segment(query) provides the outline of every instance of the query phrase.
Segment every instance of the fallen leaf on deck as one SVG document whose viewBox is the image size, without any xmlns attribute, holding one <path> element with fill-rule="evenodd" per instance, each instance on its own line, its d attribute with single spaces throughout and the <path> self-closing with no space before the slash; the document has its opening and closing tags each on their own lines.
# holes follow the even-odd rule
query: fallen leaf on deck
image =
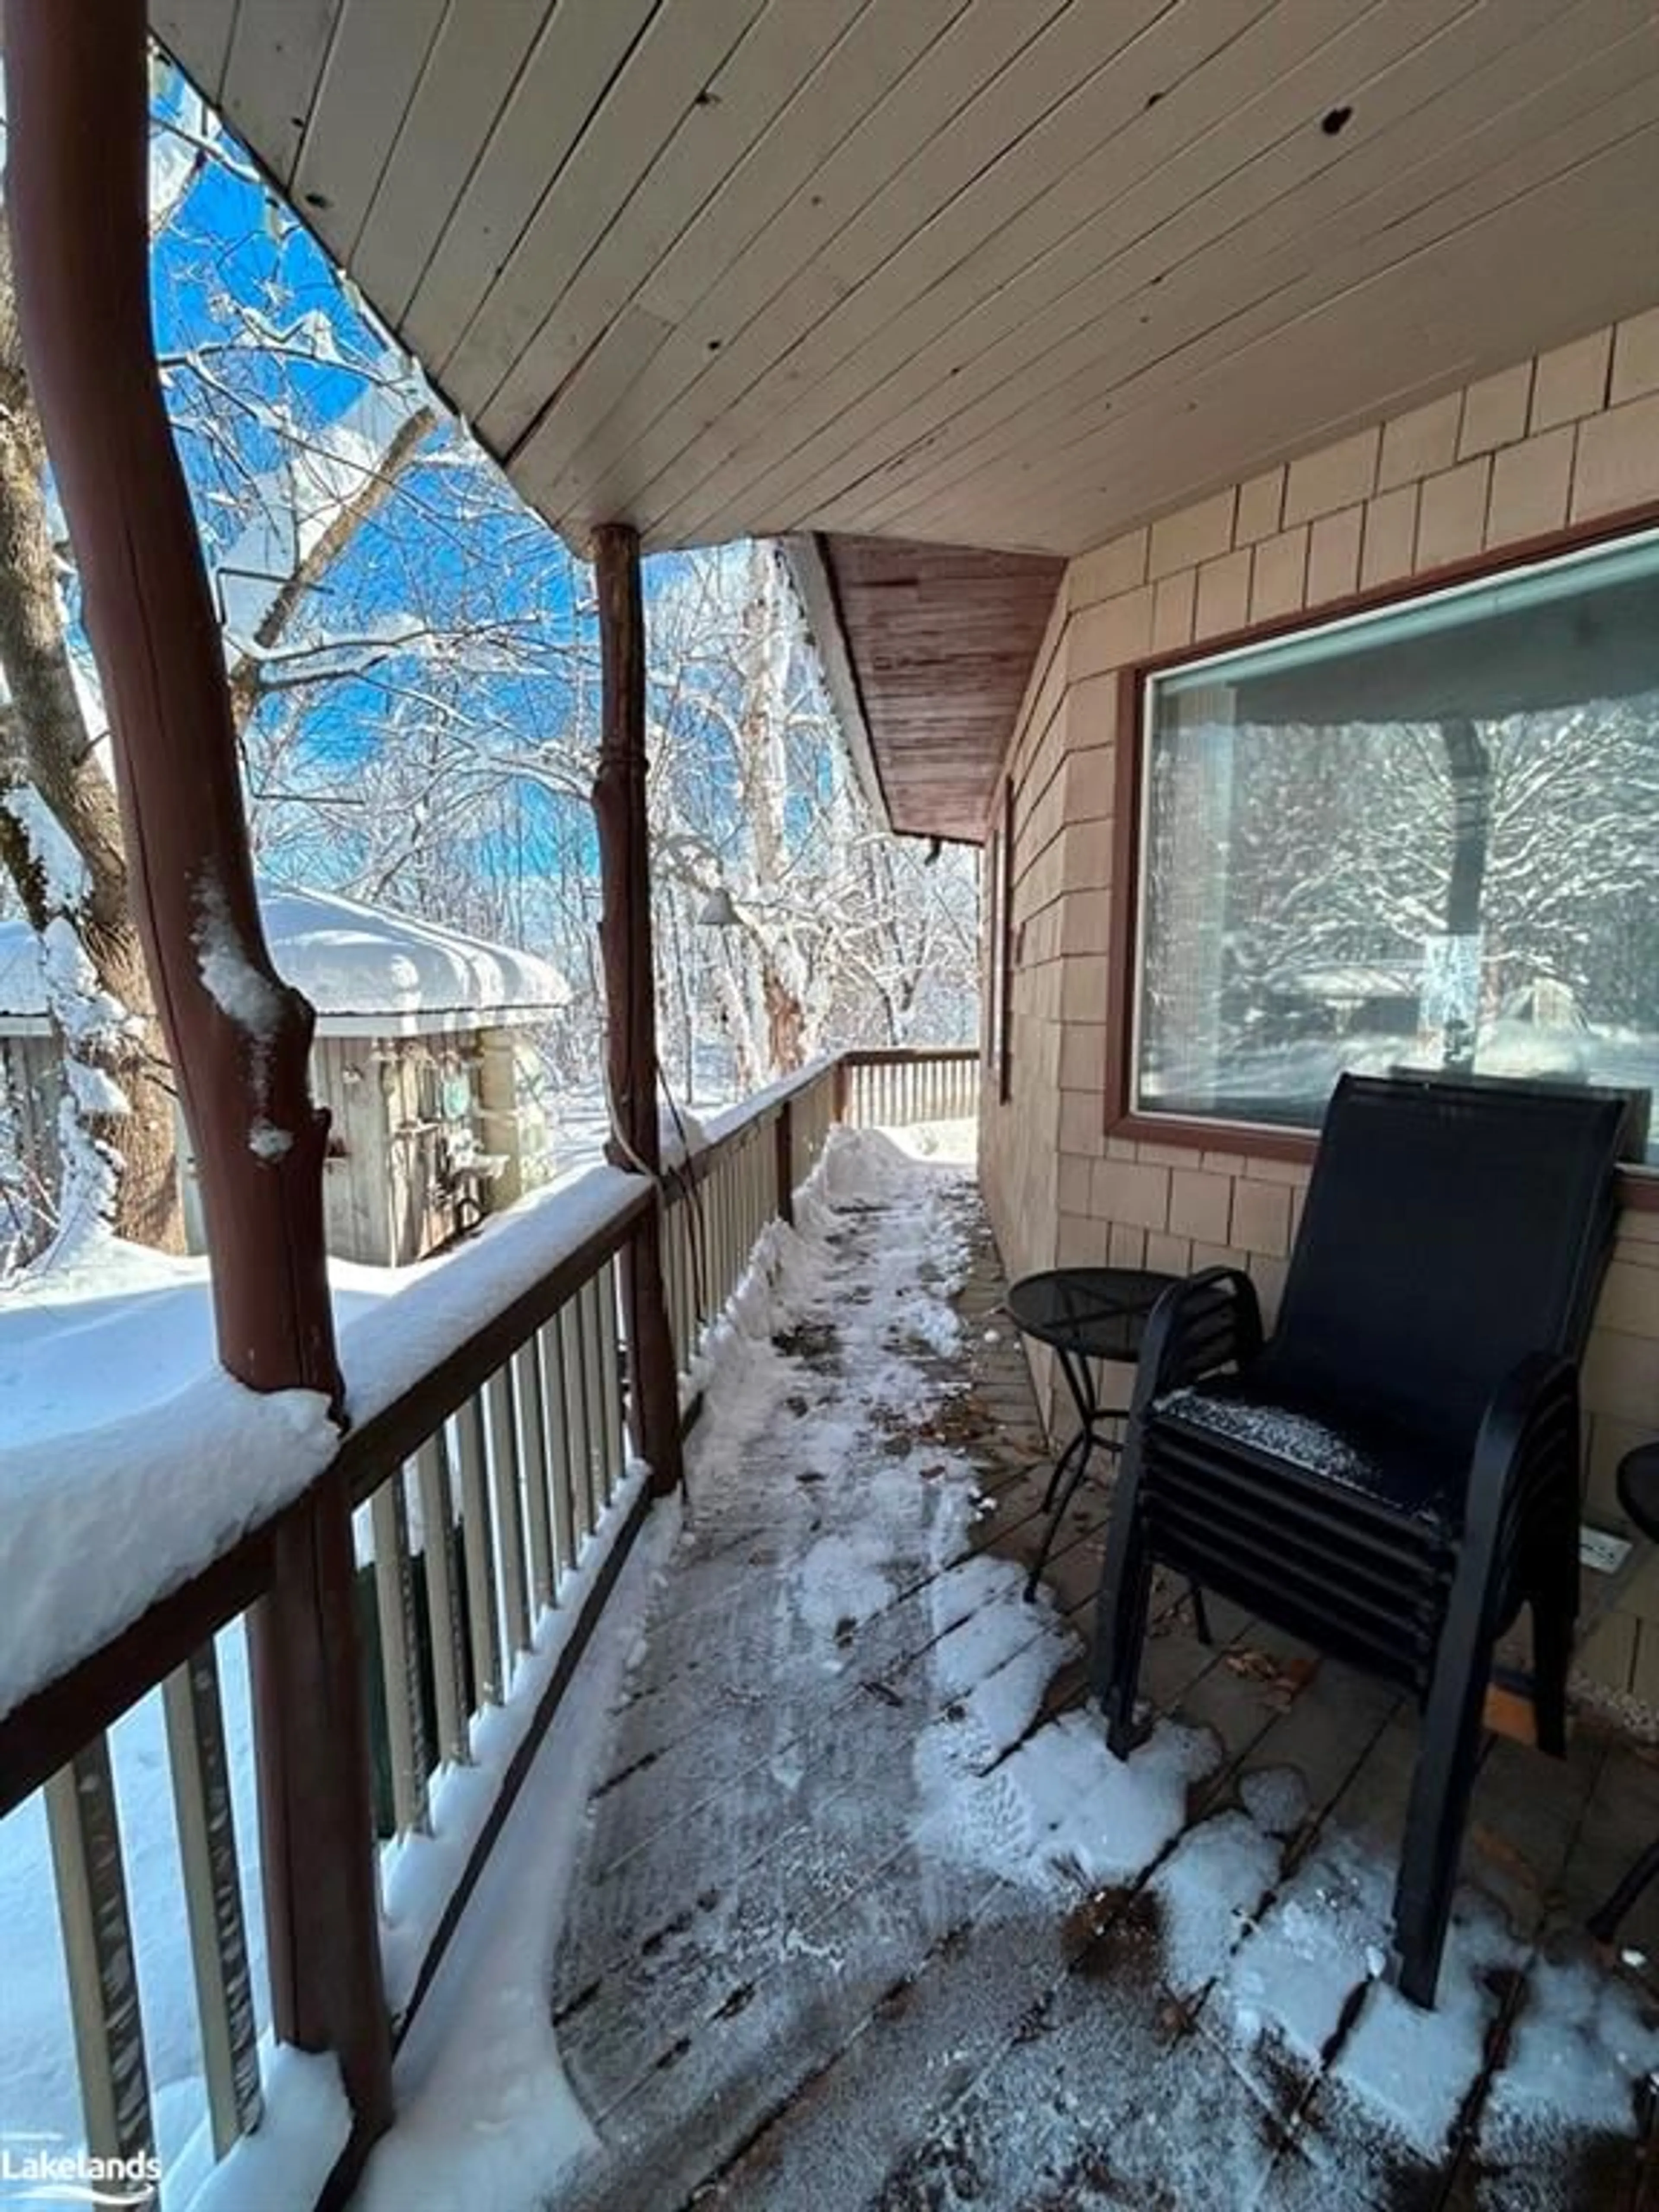
<svg viewBox="0 0 1659 2212">
<path fill-rule="evenodd" d="M 1473 1823 L 1468 1831 L 1470 1841 L 1490 1863 L 1530 1890 L 1536 1891 L 1540 1887 L 1540 1877 L 1536 1869 L 1522 1852 L 1498 1832 L 1483 1824 Z"/>
</svg>

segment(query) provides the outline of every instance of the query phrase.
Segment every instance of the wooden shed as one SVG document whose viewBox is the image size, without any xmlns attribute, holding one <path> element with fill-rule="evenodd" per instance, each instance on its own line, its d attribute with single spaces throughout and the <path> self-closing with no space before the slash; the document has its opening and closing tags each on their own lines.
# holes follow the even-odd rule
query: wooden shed
<svg viewBox="0 0 1659 2212">
<path fill-rule="evenodd" d="M 541 957 L 325 892 L 263 885 L 260 906 L 277 967 L 318 1009 L 312 1084 L 333 1120 L 325 1193 L 328 1243 L 333 1256 L 374 1265 L 403 1266 L 428 1255 L 550 1176 L 551 1157 L 538 1030 L 570 996 L 562 975 Z M 58 1115 L 64 1088 L 32 933 L 22 921 L 0 922 L 0 1082 L 14 1126 L 13 1141 L 31 1186 L 54 1188 L 58 1168 Z M 180 1166 L 190 1249 L 206 1249 L 192 1160 L 181 1128 Z"/>
</svg>

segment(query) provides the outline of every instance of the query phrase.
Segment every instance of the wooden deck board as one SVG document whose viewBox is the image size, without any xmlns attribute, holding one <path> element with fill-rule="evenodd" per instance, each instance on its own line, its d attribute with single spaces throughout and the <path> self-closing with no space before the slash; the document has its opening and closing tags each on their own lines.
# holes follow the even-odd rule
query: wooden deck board
<svg viewBox="0 0 1659 2212">
<path fill-rule="evenodd" d="M 696 1509 L 617 1722 L 612 1765 L 592 1803 L 587 1856 L 558 1966 L 553 2008 L 564 2062 L 605 2142 L 606 2157 L 557 2199 L 572 2212 L 709 2204 L 763 2212 L 1060 2212 L 1060 2207 L 1345 2212 L 1577 2212 L 1581 2184 L 1633 2208 L 1642 2166 L 1629 2142 L 1569 2174 L 1520 2176 L 1482 2155 L 1483 2076 L 1443 2158 L 1414 2161 L 1378 2126 L 1368 2134 L 1325 2065 L 1240 2047 L 1209 1990 L 1176 1987 L 1159 1936 L 1159 1870 L 1065 1911 L 958 1853 L 920 1847 L 914 1750 L 923 1729 L 952 1720 L 1043 1651 L 1054 1674 L 1029 1720 L 1017 1698 L 982 1741 L 990 1770 L 1030 1729 L 1085 1703 L 1086 1669 L 1052 1624 L 1089 1634 L 1106 1516 L 1103 1492 L 1086 1492 L 1067 1518 L 1040 1610 L 986 1581 L 982 1554 L 1025 1566 L 1036 1552 L 1047 1472 L 1021 1354 L 998 1310 L 994 1254 L 975 1220 L 953 1416 L 918 1421 L 969 1457 L 992 1510 L 943 1540 L 923 1458 L 904 1458 L 921 1498 L 914 1540 L 885 1565 L 889 1594 L 829 1640 L 801 1632 L 791 1566 L 811 1545 L 855 1539 L 863 1513 L 859 1467 L 817 1465 L 839 1355 L 828 1336 L 799 1343 L 804 1415 L 745 1443 Z M 1307 1810 L 1280 1843 L 1279 1892 L 1334 1832 L 1365 1838 L 1391 1864 L 1416 1751 L 1416 1719 L 1385 1689 L 1213 1600 L 1214 1647 L 1200 1644 L 1181 1585 L 1162 1578 L 1142 1683 L 1153 1709 L 1218 1738 L 1219 1765 L 1189 1793 L 1186 1828 L 1160 1864 L 1233 1812 L 1245 1776 L 1282 1766 L 1301 1776 Z M 1464 1869 L 1509 1912 L 1527 1948 L 1567 1935 L 1659 1823 L 1659 1764 L 1586 1729 L 1563 1768 L 1504 1741 L 1490 1748 L 1477 1791 Z M 1494 1996 L 1491 2064 L 1526 1993 L 1520 1978 Z M 1658 1899 L 1633 1913 L 1625 1942 L 1659 1951 Z M 853 1220 L 842 1237 L 849 1281 L 880 1222 Z M 1372 1996 L 1356 1994 L 1326 2059 L 1334 2057 Z"/>
</svg>

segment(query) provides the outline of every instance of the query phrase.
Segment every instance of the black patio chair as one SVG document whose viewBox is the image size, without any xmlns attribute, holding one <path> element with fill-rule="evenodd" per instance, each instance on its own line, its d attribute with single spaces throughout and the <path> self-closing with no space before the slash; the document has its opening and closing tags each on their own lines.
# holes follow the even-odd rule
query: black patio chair
<svg viewBox="0 0 1659 2212">
<path fill-rule="evenodd" d="M 1618 1094 L 1538 1084 L 1343 1077 L 1330 1102 L 1275 1330 L 1265 1342 L 1254 1284 L 1239 1270 L 1210 1267 L 1164 1294 L 1149 1321 L 1135 1382 L 1100 1589 L 1095 1663 L 1113 1752 L 1129 1753 L 1152 1566 L 1161 1561 L 1328 1652 L 1399 1683 L 1425 1715 L 1395 1899 L 1395 1979 L 1413 2002 L 1431 2006 L 1479 1745 L 1492 1646 L 1525 1603 L 1532 1609 L 1537 1741 L 1557 1756 L 1565 1751 L 1567 1671 L 1577 1602 L 1578 1451 L 1577 1369 L 1613 1236 L 1616 1162 L 1630 1103 Z"/>
</svg>

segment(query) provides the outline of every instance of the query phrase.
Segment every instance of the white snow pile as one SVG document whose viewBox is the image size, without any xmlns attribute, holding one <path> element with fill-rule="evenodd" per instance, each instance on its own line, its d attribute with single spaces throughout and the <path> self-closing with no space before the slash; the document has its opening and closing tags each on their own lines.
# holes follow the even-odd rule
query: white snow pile
<svg viewBox="0 0 1659 2212">
<path fill-rule="evenodd" d="M 532 1649 L 519 1655 L 505 1702 L 473 1716 L 470 1730 L 471 1765 L 444 1765 L 431 1785 L 428 1833 L 410 1835 L 387 1846 L 382 1854 L 382 1949 L 388 2002 L 394 2014 L 402 2012 L 475 1844 L 496 1803 L 504 1776 L 558 1667 L 595 1583 L 650 1474 L 644 1462 L 634 1462 L 574 1567 L 559 1583 L 557 1607 L 543 1610 L 532 1633 Z"/>
<path fill-rule="evenodd" d="M 883 1133 L 904 1156 L 929 1163 L 970 1167 L 977 1158 L 978 1123 L 975 1117 L 918 1121 L 884 1128 Z"/>
<path fill-rule="evenodd" d="M 52 1446 L 35 1443 L 0 1449 L 0 1510 L 6 1529 L 7 1626 L 0 1648 L 0 1713 L 102 1644 L 154 1601 L 210 1564 L 246 1533 L 301 1493 L 332 1459 L 340 1441 L 321 1394 L 296 1390 L 259 1395 L 213 1369 L 140 1421 L 118 1417 Z"/>
<path fill-rule="evenodd" d="M 364 2212 L 526 2212 L 547 2201 L 562 2171 L 594 2148 L 596 2138 L 561 2065 L 550 2007 L 553 1956 L 580 1849 L 583 1822 L 631 1650 L 638 1644 L 662 1566 L 679 1534 L 677 1513 L 659 1510 L 641 1533 L 581 1662 L 580 1694 L 565 1697 L 395 2065 L 398 2120 L 374 2151 L 355 2204 Z"/>
<path fill-rule="evenodd" d="M 7 1528 L 8 1629 L 0 1650 L 0 1712 L 89 1653 L 301 1492 L 328 1463 L 339 1444 L 323 1397 L 312 1392 L 252 1394 L 215 1365 L 207 1262 L 169 1258 L 105 1241 L 9 1293 L 0 1314 L 0 1515 Z M 639 1180 L 602 1167 L 556 1192 L 544 1192 L 487 1224 L 465 1247 L 410 1269 L 392 1271 L 331 1263 L 331 1279 L 350 1414 L 359 1423 L 394 1400 L 637 1196 Z"/>
<path fill-rule="evenodd" d="M 188 2212 L 311 2212 L 350 2135 L 351 2114 L 337 2062 L 331 2056 L 309 2054 L 266 2038 L 262 2040 L 260 2060 L 264 2109 L 258 2130 L 235 2143 L 222 2161 L 211 2165 L 210 2140 L 204 2130 L 197 2130 L 181 2154 L 161 2160 L 169 2203 L 188 2207 Z"/>
</svg>

